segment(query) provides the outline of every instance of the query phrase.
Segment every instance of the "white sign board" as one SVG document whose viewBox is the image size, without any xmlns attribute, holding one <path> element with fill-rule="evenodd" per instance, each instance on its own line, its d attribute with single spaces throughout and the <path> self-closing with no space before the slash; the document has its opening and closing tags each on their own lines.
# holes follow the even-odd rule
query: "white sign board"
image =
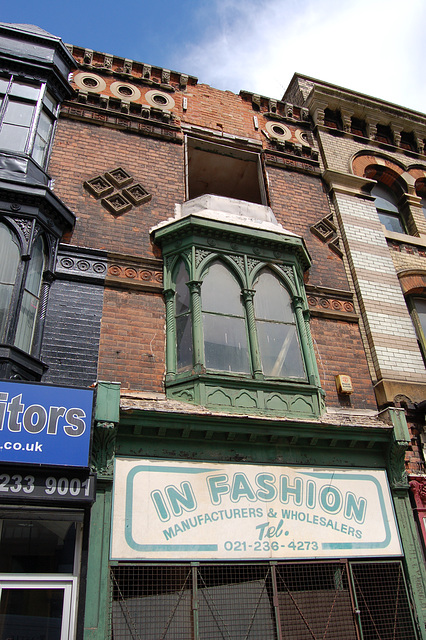
<svg viewBox="0 0 426 640">
<path fill-rule="evenodd" d="M 385 471 L 375 470 L 334 469 L 142 460 L 117 458 L 115 466 L 111 556 L 113 560 L 148 559 L 152 560 L 259 559 L 338 558 L 364 556 L 401 556 L 402 551 Z"/>
</svg>

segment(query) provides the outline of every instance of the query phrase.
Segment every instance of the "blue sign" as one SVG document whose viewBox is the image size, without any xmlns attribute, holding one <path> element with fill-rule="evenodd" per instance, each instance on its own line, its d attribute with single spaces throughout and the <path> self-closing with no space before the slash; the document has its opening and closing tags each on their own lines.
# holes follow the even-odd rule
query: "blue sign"
<svg viewBox="0 0 426 640">
<path fill-rule="evenodd" d="M 82 467 L 88 467 L 93 400 L 93 390 L 0 381 L 0 462 Z"/>
</svg>

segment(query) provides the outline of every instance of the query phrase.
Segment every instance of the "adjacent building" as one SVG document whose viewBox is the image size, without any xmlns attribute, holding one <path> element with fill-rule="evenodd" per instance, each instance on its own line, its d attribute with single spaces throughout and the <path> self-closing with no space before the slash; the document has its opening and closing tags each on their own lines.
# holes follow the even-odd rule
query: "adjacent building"
<svg viewBox="0 0 426 640">
<path fill-rule="evenodd" d="M 426 183 L 425 116 L 296 73 L 281 101 L 241 90 L 239 95 L 209 87 L 192 76 L 79 47 L 64 46 L 59 39 L 29 25 L 1 25 L 5 93 L 0 116 L 1 192 L 10 196 L 2 205 L 3 384 L 0 405 L 1 430 L 13 449 L 19 433 L 63 439 L 57 459 L 47 458 L 35 472 L 26 459 L 2 457 L 2 543 L 13 561 L 1 571 L 0 636 L 6 640 L 30 623 L 41 637 L 47 618 L 56 620 L 56 638 L 127 639 L 288 638 L 426 638 L 426 576 L 424 560 L 424 457 L 423 450 L 425 370 L 423 357 L 426 225 L 423 209 Z M 65 544 L 68 524 L 44 527 L 62 538 L 54 557 L 74 549 L 73 561 L 45 571 L 47 559 L 9 552 L 20 534 L 29 536 L 43 521 L 75 522 L 73 543 Z M 32 587 L 73 593 L 37 612 L 24 590 Z M 91 394 L 96 391 L 93 430 L 87 407 L 61 393 Z M 36 97 L 38 67 L 46 66 L 47 90 Z M 80 432 L 91 435 L 91 456 L 77 441 Z M 39 143 L 43 117 L 52 125 Z M 33 104 L 27 132 L 20 129 Z M 29 495 L 32 483 L 38 486 L 34 503 Z M 78 443 L 74 454 L 66 440 Z"/>
</svg>

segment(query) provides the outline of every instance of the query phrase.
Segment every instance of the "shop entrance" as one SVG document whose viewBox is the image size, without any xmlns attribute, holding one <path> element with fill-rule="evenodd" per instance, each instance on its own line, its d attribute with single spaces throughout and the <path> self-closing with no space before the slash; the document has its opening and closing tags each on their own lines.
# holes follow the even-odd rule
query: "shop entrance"
<svg viewBox="0 0 426 640">
<path fill-rule="evenodd" d="M 8 516 L 0 520 L 0 640 L 72 640 L 75 632 L 75 617 L 81 537 L 80 513 L 55 510 L 27 510 L 26 509 L 3 511 Z"/>
<path fill-rule="evenodd" d="M 406 588 L 401 561 L 345 561 L 325 562 L 278 562 L 247 564 L 216 564 L 198 563 L 174 565 L 118 565 L 111 568 L 112 599 L 111 604 L 112 637 L 116 640 L 242 640 L 396 640 L 416 640 L 417 636 Z"/>
</svg>

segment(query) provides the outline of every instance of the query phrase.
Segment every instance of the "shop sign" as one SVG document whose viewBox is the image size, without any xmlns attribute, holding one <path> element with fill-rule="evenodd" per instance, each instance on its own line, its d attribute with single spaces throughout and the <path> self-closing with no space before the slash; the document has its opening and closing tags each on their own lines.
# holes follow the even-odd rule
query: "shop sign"
<svg viewBox="0 0 426 640">
<path fill-rule="evenodd" d="M 152 559 L 158 560 L 197 559 L 228 559 L 232 560 L 322 558 L 373 556 L 401 556 L 402 551 L 385 471 L 344 469 L 173 462 L 117 458 L 115 467 L 111 557 L 115 560 Z"/>
<path fill-rule="evenodd" d="M 95 488 L 96 478 L 94 474 L 63 470 L 55 471 L 50 470 L 46 471 L 32 468 L 34 467 L 25 468 L 21 466 L 1 466 L 0 471 L 0 499 L 2 503 L 9 501 L 29 503 L 34 502 L 69 503 L 92 503 L 95 499 Z"/>
<path fill-rule="evenodd" d="M 0 462 L 51 465 L 62 465 L 80 467 L 88 467 L 93 400 L 93 390 L 31 384 L 6 382 L 0 381 Z"/>
</svg>

